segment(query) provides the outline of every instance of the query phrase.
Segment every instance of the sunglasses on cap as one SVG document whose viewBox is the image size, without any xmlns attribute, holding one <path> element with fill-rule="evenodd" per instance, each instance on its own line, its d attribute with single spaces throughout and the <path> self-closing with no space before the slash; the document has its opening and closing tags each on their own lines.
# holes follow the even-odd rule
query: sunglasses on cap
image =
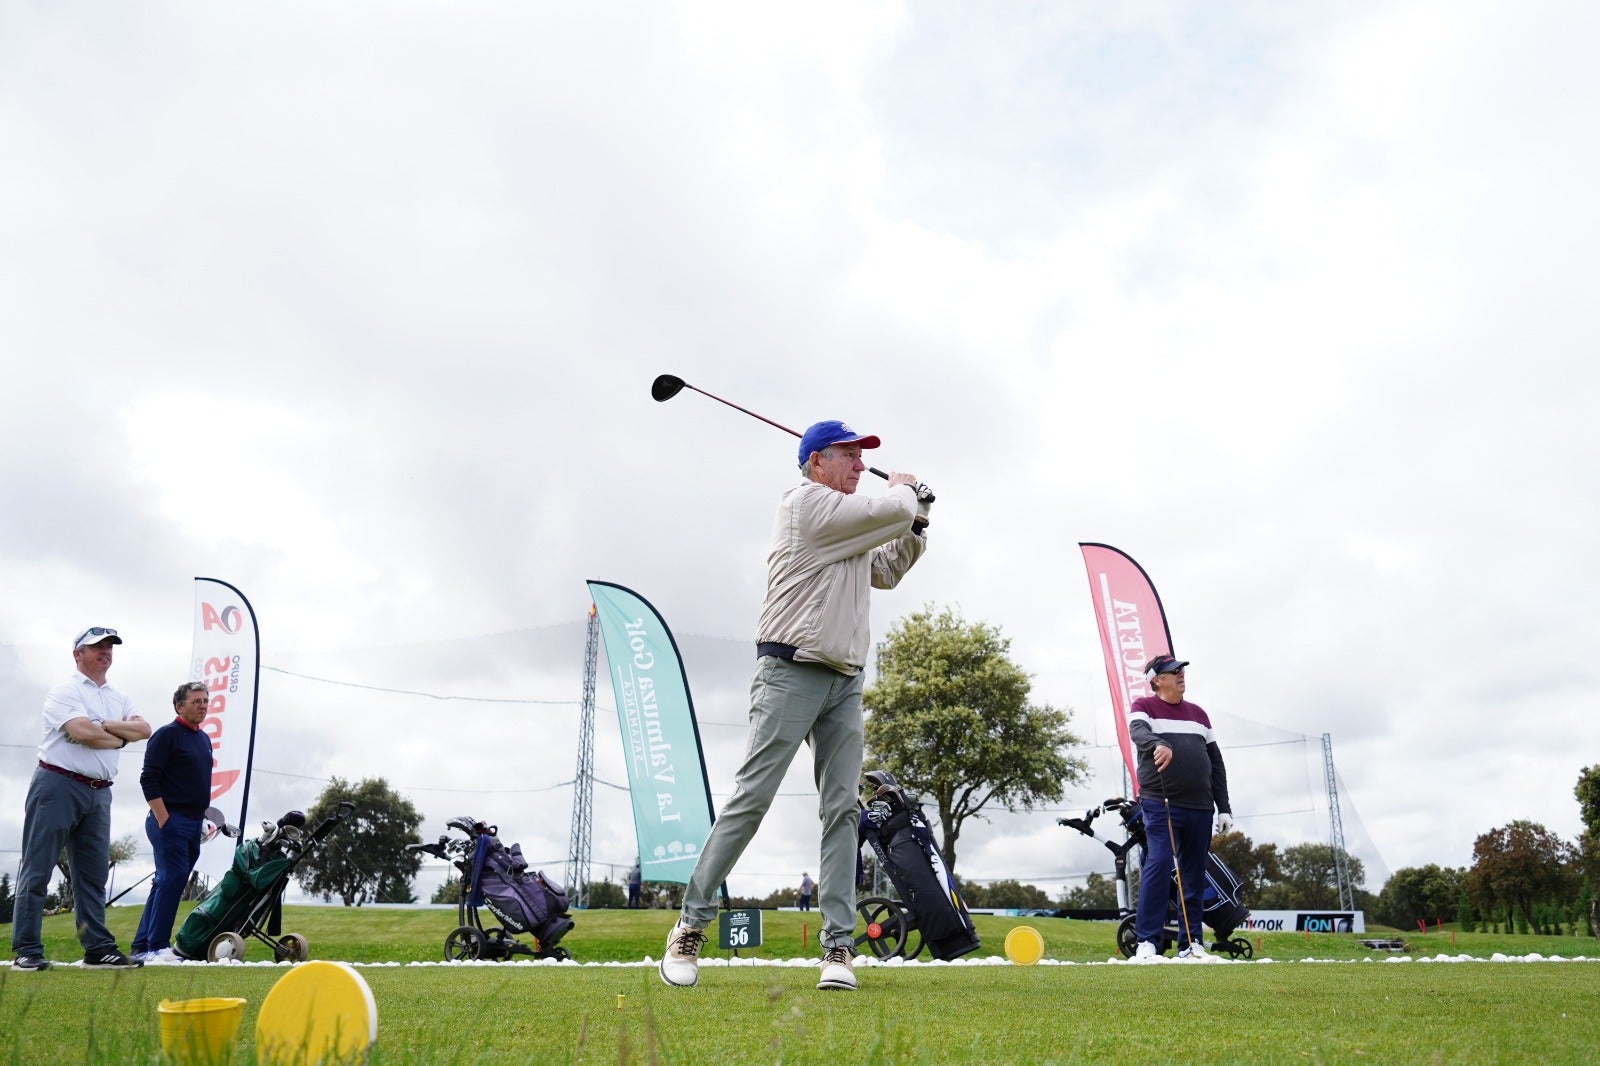
<svg viewBox="0 0 1600 1066">
<path fill-rule="evenodd" d="M 74 643 L 74 649 L 80 648 L 88 644 L 98 643 L 109 638 L 115 643 L 121 643 L 116 630 L 112 628 L 102 627 L 92 627 L 82 632 L 76 639 Z"/>
</svg>

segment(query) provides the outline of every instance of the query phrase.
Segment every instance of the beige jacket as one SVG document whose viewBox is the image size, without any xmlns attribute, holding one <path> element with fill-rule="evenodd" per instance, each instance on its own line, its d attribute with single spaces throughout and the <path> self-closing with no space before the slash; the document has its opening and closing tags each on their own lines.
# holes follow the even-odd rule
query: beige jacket
<svg viewBox="0 0 1600 1066">
<path fill-rule="evenodd" d="M 757 641 L 794 645 L 796 661 L 819 662 L 850 676 L 862 671 L 869 648 L 869 589 L 892 589 L 927 549 L 926 539 L 909 532 L 918 506 L 911 486 L 895 486 L 879 498 L 846 494 L 807 480 L 785 492 L 777 511 L 768 561 L 768 587 L 757 631 Z"/>
</svg>

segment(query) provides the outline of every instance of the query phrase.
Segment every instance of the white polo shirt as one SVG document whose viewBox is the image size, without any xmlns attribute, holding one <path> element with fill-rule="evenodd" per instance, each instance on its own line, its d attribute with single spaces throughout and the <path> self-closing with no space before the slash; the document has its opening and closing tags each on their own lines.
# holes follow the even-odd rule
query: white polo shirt
<svg viewBox="0 0 1600 1066">
<path fill-rule="evenodd" d="M 98 685 L 81 672 L 75 672 L 71 680 L 53 687 L 46 696 L 43 707 L 43 737 L 37 751 L 41 761 L 93 778 L 111 780 L 117 775 L 120 748 L 94 749 L 71 741 L 64 727 L 73 718 L 87 718 L 97 723 L 128 720 L 136 715 L 132 700 L 109 685 Z"/>
</svg>

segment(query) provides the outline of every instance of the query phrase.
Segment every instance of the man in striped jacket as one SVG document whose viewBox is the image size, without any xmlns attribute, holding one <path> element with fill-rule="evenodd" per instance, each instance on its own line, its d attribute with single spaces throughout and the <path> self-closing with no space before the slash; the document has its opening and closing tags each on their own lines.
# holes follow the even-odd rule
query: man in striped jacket
<svg viewBox="0 0 1600 1066">
<path fill-rule="evenodd" d="M 1217 831 L 1224 832 L 1233 826 L 1226 771 L 1207 712 L 1185 699 L 1187 662 L 1160 654 L 1146 663 L 1145 674 L 1154 694 L 1136 699 L 1130 711 L 1129 736 L 1137 750 L 1140 806 L 1146 833 L 1146 854 L 1142 868 L 1135 926 L 1138 943 L 1134 961 L 1160 956 L 1175 861 L 1182 891 L 1182 905 L 1179 912 L 1179 959 L 1205 959 L 1201 922 L 1206 857 L 1210 848 L 1213 811 L 1217 812 Z"/>
</svg>

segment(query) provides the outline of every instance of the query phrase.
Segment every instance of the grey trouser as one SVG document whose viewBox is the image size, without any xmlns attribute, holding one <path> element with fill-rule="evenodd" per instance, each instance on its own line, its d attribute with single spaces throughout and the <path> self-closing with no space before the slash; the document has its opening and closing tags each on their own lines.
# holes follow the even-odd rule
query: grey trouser
<svg viewBox="0 0 1600 1066">
<path fill-rule="evenodd" d="M 16 884 L 12 947 L 15 956 L 43 956 L 41 927 L 45 895 L 64 845 L 70 870 L 78 938 L 87 953 L 115 947 L 115 940 L 106 927 L 104 917 L 109 864 L 111 788 L 96 789 L 43 768 L 36 768 L 27 795 L 21 846 L 22 855 Z"/>
<path fill-rule="evenodd" d="M 862 674 L 847 676 L 821 665 L 768 657 L 759 658 L 752 685 L 747 752 L 735 780 L 735 792 L 721 811 L 706 840 L 687 885 L 682 913 L 685 924 L 705 929 L 718 914 L 717 891 L 756 832 L 801 744 L 810 736 L 822 828 L 818 899 L 823 925 L 818 938 L 824 948 L 852 945 L 855 926 L 855 872 L 859 848 L 857 799 L 863 760 Z"/>
</svg>

